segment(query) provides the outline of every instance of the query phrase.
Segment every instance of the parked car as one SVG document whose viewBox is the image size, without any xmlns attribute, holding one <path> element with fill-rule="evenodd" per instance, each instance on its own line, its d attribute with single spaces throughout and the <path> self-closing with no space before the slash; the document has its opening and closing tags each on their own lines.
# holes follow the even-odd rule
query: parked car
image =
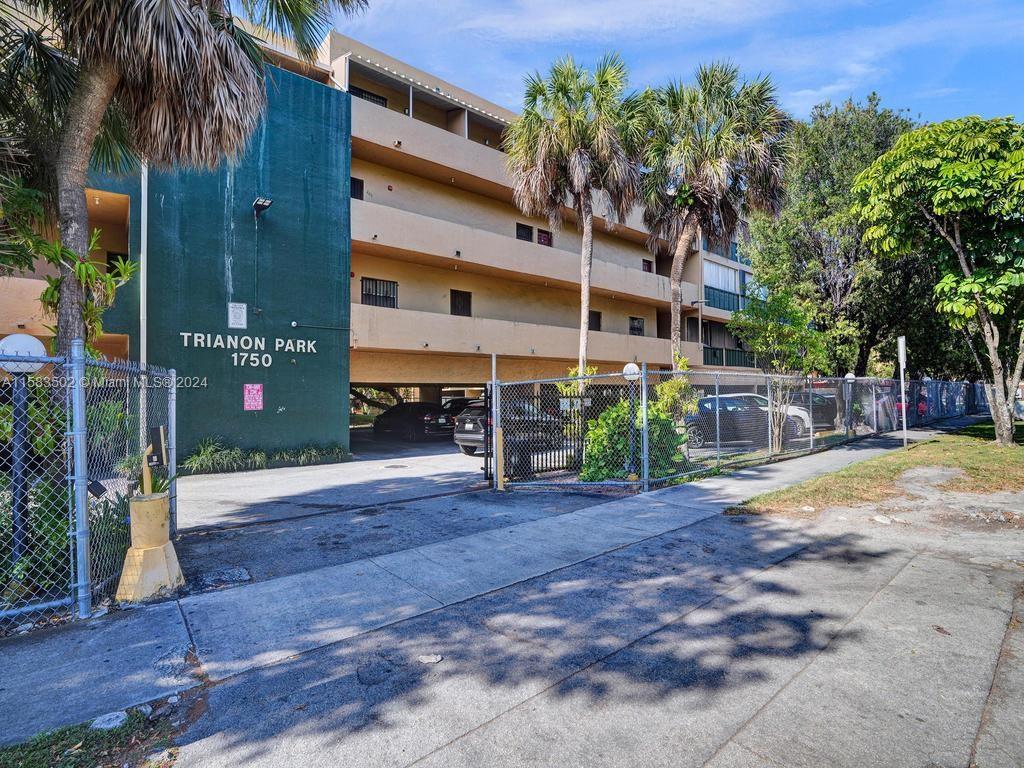
<svg viewBox="0 0 1024 768">
<path fill-rule="evenodd" d="M 487 422 L 489 418 L 489 414 L 483 400 L 471 400 L 467 405 L 456 417 L 456 422 L 453 437 L 455 443 L 464 454 L 472 455 L 484 450 L 485 444 Z"/>
<path fill-rule="evenodd" d="M 796 437 L 804 437 L 811 429 L 811 416 L 807 409 L 797 404 L 792 403 L 787 406 L 787 414 L 793 418 L 796 431 Z M 729 397 L 741 398 L 744 402 L 757 407 L 767 414 L 769 404 L 768 397 L 755 393 L 731 393 Z M 815 414 L 815 424 L 821 423 Z"/>
<path fill-rule="evenodd" d="M 453 417 L 457 417 L 464 410 L 472 404 L 478 402 L 482 402 L 479 398 L 463 397 L 453 397 L 444 402 L 441 407 L 444 414 Z"/>
<path fill-rule="evenodd" d="M 838 404 L 836 395 L 827 393 L 801 391 L 793 393 L 790 399 L 794 405 L 803 409 L 813 411 L 813 419 L 815 427 L 830 427 L 835 425 L 838 412 Z M 808 405 L 810 397 L 814 397 L 810 406 Z"/>
<path fill-rule="evenodd" d="M 717 432 L 721 443 L 749 443 L 756 447 L 768 446 L 768 434 L 767 403 L 762 406 L 745 400 L 744 396 L 723 395 L 719 397 L 705 397 L 698 400 L 696 413 L 687 416 L 684 422 L 688 437 L 688 446 L 693 449 L 700 449 L 716 442 L 716 409 L 718 417 Z M 790 439 L 798 436 L 801 423 L 800 419 L 787 414 L 785 438 Z"/>
<path fill-rule="evenodd" d="M 381 413 L 374 419 L 373 428 L 375 436 L 395 435 L 409 441 L 414 442 L 430 437 L 451 437 L 455 427 L 455 417 L 444 412 L 440 404 L 423 402 L 403 402 Z"/>
</svg>

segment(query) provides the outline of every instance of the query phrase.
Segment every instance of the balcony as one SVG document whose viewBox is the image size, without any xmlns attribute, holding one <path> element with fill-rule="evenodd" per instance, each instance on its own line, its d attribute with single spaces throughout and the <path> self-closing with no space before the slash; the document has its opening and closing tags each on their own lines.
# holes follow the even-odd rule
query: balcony
<svg viewBox="0 0 1024 768">
<path fill-rule="evenodd" d="M 752 261 L 747 257 L 741 256 L 738 251 L 738 243 L 734 241 L 729 243 L 728 251 L 719 244 L 712 246 L 706 237 L 703 237 L 701 241 L 701 248 L 705 251 L 733 261 L 739 263 L 749 266 Z"/>
<path fill-rule="evenodd" d="M 353 154 L 380 162 L 382 151 L 393 159 L 396 155 L 405 159 L 404 163 L 391 163 L 411 172 L 424 173 L 423 164 L 435 166 L 437 170 L 446 169 L 468 175 L 502 187 L 508 186 L 504 154 L 498 150 L 420 120 L 360 98 L 352 98 L 351 102 Z M 442 175 L 451 176 L 446 170 Z"/>
<path fill-rule="evenodd" d="M 351 349 L 369 349 L 385 351 L 477 355 L 497 354 L 503 356 L 574 361 L 578 353 L 579 332 L 577 328 L 563 327 L 476 317 L 471 317 L 353 304 L 351 308 Z M 591 331 L 589 342 L 589 357 L 595 361 L 623 363 L 636 359 L 652 365 L 670 365 L 672 345 L 668 339 Z M 693 360 L 699 353 L 699 344 L 686 343 L 684 353 Z"/>
<path fill-rule="evenodd" d="M 360 250 L 373 254 L 443 266 L 462 264 L 475 271 L 497 273 L 522 282 L 545 283 L 578 291 L 580 283 L 580 258 L 578 253 L 519 240 L 514 237 L 363 200 L 352 199 L 351 204 L 351 237 Z M 597 254 L 592 267 L 592 286 L 595 291 L 649 303 L 667 305 L 671 299 L 669 278 L 604 260 Z M 683 300 L 687 305 L 697 297 L 697 286 L 685 282 Z M 510 232 L 514 232 L 514 219 L 509 218 Z"/>
<path fill-rule="evenodd" d="M 731 312 L 739 311 L 742 305 L 742 298 L 740 294 L 705 285 L 704 290 L 704 299 L 707 306 Z"/>
<path fill-rule="evenodd" d="M 706 285 L 704 289 L 705 306 L 730 312 L 735 312 L 755 304 L 762 304 L 763 300 L 758 298 L 723 290 Z"/>
<path fill-rule="evenodd" d="M 736 349 L 729 349 L 707 346 L 703 347 L 703 360 L 705 366 L 718 367 L 732 367 L 757 368 L 756 359 L 752 352 Z"/>
</svg>

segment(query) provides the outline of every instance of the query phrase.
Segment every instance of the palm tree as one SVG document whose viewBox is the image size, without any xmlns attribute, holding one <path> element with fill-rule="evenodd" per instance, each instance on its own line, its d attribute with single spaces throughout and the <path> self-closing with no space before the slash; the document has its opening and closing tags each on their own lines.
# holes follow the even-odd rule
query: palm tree
<svg viewBox="0 0 1024 768">
<path fill-rule="evenodd" d="M 694 85 L 673 82 L 660 89 L 645 92 L 642 97 L 649 122 L 647 140 L 642 151 L 644 172 L 642 187 L 645 223 L 649 231 L 648 246 L 655 252 L 667 241 L 672 260 L 670 277 L 672 306 L 671 329 L 673 361 L 682 357 L 681 313 L 683 272 L 699 231 L 714 243 L 728 243 L 745 209 L 777 212 L 781 202 L 790 121 L 777 102 L 774 86 L 767 76 L 741 83 L 737 67 L 722 62 L 699 67 Z"/>
<path fill-rule="evenodd" d="M 0 38 L 0 60 L 7 69 L 32 74 L 36 99 L 49 119 L 59 118 L 39 159 L 44 194 L 51 204 L 62 248 L 79 258 L 87 258 L 90 238 L 84 189 L 90 162 L 95 156 L 129 163 L 135 154 L 157 168 L 177 166 L 211 168 L 240 154 L 261 118 L 265 104 L 263 61 L 259 41 L 234 21 L 228 0 L 26 0 L 4 3 L 8 24 Z M 312 58 L 336 11 L 352 12 L 365 6 L 365 0 L 238 0 L 237 7 L 260 28 L 292 38 L 302 56 Z M 73 263 L 62 263 L 57 318 L 57 352 L 67 355 L 72 338 L 84 338 L 83 287 L 73 276 Z M 60 55 L 44 55 L 44 46 Z"/>
<path fill-rule="evenodd" d="M 643 129 L 641 117 L 632 100 L 625 97 L 628 78 L 626 66 L 617 55 L 605 55 L 592 74 L 568 56 L 555 62 L 545 78 L 539 72 L 526 76 L 523 114 L 509 127 L 504 144 L 515 204 L 527 215 L 547 217 L 553 229 L 561 224 L 566 206 L 570 207 L 582 232 L 580 326 L 578 372 L 582 377 L 586 370 L 588 345 L 590 290 L 593 244 L 593 208 L 596 195 L 603 195 L 611 214 L 623 221 L 639 193 L 639 172 L 630 148 L 637 145 Z"/>
</svg>

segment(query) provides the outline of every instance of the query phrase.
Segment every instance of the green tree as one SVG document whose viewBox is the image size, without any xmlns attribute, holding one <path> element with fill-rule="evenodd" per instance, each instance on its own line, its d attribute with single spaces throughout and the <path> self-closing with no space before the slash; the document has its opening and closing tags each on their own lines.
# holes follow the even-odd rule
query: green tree
<svg viewBox="0 0 1024 768">
<path fill-rule="evenodd" d="M 897 137 L 911 128 L 913 123 L 895 111 L 881 108 L 877 94 L 871 94 L 864 105 L 848 101 L 838 108 L 826 102 L 813 108 L 809 122 L 795 122 L 791 137 L 791 154 L 785 177 L 785 201 L 778 217 L 754 216 L 749 240 L 740 246 L 749 255 L 760 283 L 770 291 L 785 287 L 802 304 L 825 335 L 829 359 L 827 369 L 839 375 L 853 368 L 863 376 L 869 354 L 884 332 L 891 312 L 874 300 L 878 286 L 891 277 L 873 264 L 874 253 L 863 240 L 863 225 L 851 211 L 853 196 L 851 189 L 856 176 L 893 145 Z"/>
<path fill-rule="evenodd" d="M 780 203 L 790 121 L 777 102 L 774 86 L 767 77 L 741 83 L 738 69 L 730 64 L 715 63 L 698 68 L 693 86 L 675 81 L 660 89 L 645 92 L 641 98 L 648 121 L 647 138 L 642 149 L 644 221 L 650 233 L 648 245 L 655 252 L 667 241 L 671 259 L 671 340 L 674 360 L 682 355 L 682 291 L 684 270 L 699 231 L 712 242 L 728 242 L 745 210 L 777 211 Z"/>
<path fill-rule="evenodd" d="M 954 327 L 968 331 L 967 341 L 981 338 L 987 365 L 989 397 L 998 444 L 1008 447 L 1014 445 L 1014 402 L 1024 367 L 1024 142 L 1024 127 L 1010 118 L 988 120 L 970 117 L 924 126 L 902 137 L 857 178 L 854 188 L 857 197 L 855 211 L 866 224 L 865 240 L 879 252 L 896 257 L 917 251 L 928 256 L 940 275 L 935 287 L 938 310 L 947 316 Z"/>
<path fill-rule="evenodd" d="M 793 393 L 805 387 L 807 376 L 821 370 L 828 363 L 826 335 L 814 327 L 812 315 L 801 302 L 797 301 L 792 292 L 780 288 L 767 295 L 764 301 L 749 302 L 745 308 L 733 314 L 727 328 L 755 355 L 760 368 L 772 376 L 771 395 L 772 449 L 777 452 L 782 450 Z"/>
<path fill-rule="evenodd" d="M 623 221 L 637 196 L 639 172 L 629 149 L 639 140 L 643 128 L 637 111 L 626 97 L 628 75 L 626 66 L 617 55 L 605 55 L 592 74 L 569 57 L 555 61 L 546 77 L 537 72 L 526 77 L 523 113 L 509 128 L 504 142 L 515 204 L 527 215 L 546 216 L 553 228 L 561 225 L 566 204 L 571 208 L 582 231 L 580 333 L 577 371 L 587 370 L 590 294 L 593 251 L 594 198 L 603 194 L 612 215 Z"/>
<path fill-rule="evenodd" d="M 98 155 L 112 161 L 138 155 L 154 166 L 215 167 L 224 157 L 232 158 L 242 151 L 262 115 L 265 102 L 263 62 L 259 41 L 237 24 L 225 0 L 26 0 L 17 4 L 5 3 L 4 28 L 0 37 L 0 60 L 10 76 L 17 76 L 24 91 L 17 96 L 38 109 L 22 114 L 21 125 L 42 142 L 31 162 L 33 180 L 52 207 L 59 249 L 73 256 L 60 262 L 57 292 L 57 352 L 67 354 L 72 339 L 86 336 L 86 287 L 73 276 L 77 265 L 88 259 L 90 237 L 84 188 L 90 163 Z M 348 12 L 363 6 L 366 0 L 239 0 L 236 6 L 260 27 L 291 37 L 302 55 L 312 58 L 336 8 Z M 14 106 L 4 93 L 2 115 L 10 117 Z M 46 121 L 45 125 L 33 125 L 35 116 Z"/>
</svg>

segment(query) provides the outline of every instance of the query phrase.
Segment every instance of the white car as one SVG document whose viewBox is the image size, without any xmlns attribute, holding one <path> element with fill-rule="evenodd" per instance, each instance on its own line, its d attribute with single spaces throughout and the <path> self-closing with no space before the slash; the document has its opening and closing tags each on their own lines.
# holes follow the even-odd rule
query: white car
<svg viewBox="0 0 1024 768">
<path fill-rule="evenodd" d="M 787 415 L 792 418 L 796 431 L 796 437 L 801 438 L 807 435 L 812 427 L 811 415 L 806 408 L 791 404 L 787 408 Z M 728 393 L 729 397 L 737 398 L 756 406 L 767 413 L 769 405 L 768 397 L 755 393 L 748 392 L 746 393 Z"/>
</svg>

